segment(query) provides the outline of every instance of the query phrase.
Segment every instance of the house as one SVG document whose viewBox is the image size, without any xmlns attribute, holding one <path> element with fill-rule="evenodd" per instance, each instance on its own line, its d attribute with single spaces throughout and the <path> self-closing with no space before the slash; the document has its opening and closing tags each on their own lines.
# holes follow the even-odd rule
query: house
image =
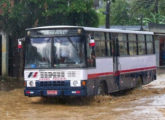
<svg viewBox="0 0 165 120">
<path fill-rule="evenodd" d="M 149 31 L 150 31 L 154 32 L 155 36 L 155 42 L 156 56 L 157 66 L 160 67 L 165 67 L 165 24 L 156 24 L 152 23 L 150 24 L 149 25 Z"/>
</svg>

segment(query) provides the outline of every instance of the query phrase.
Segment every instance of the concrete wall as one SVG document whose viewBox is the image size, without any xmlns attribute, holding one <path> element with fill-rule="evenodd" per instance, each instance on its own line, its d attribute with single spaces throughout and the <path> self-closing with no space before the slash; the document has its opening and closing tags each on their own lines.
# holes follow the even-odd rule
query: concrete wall
<svg viewBox="0 0 165 120">
<path fill-rule="evenodd" d="M 155 38 L 155 43 L 156 57 L 157 67 L 160 67 L 160 37 L 165 36 L 165 24 L 160 24 L 150 23 L 149 26 L 149 31 L 154 32 Z"/>
<path fill-rule="evenodd" d="M 165 34 L 165 24 L 156 24 L 152 23 L 150 24 L 149 25 L 149 30 L 157 34 Z"/>
<path fill-rule="evenodd" d="M 2 75 L 8 75 L 8 39 L 6 34 L 2 31 L 0 31 L 0 35 L 2 36 L 2 42 L 1 40 L 2 44 L 2 59 L 0 61 L 2 64 L 2 68 L 0 68 L 2 72 Z"/>
</svg>

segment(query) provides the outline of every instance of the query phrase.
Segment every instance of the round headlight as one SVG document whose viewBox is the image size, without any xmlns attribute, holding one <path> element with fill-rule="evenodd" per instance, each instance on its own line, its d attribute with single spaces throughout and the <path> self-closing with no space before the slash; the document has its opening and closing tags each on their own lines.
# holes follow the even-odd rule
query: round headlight
<svg viewBox="0 0 165 120">
<path fill-rule="evenodd" d="M 78 82 L 79 81 L 74 80 L 76 81 L 73 81 L 73 85 L 76 86 L 77 86 Z"/>
<path fill-rule="evenodd" d="M 35 85 L 34 84 L 33 81 L 30 81 L 29 84 L 31 87 Z"/>
</svg>

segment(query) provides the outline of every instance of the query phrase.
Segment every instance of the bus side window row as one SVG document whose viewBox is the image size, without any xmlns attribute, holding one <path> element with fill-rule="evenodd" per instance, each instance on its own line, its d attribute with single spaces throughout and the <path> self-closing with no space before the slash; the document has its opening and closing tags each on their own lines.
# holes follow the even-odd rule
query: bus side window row
<svg viewBox="0 0 165 120">
<path fill-rule="evenodd" d="M 100 57 L 106 56 L 105 53 L 106 53 L 105 49 L 106 51 L 105 40 L 104 33 L 102 32 L 95 32 L 94 34 L 95 44 L 96 42 L 95 48 L 96 56 L 102 56 Z"/>
<path fill-rule="evenodd" d="M 118 34 L 119 48 L 119 55 L 122 56 L 128 56 L 126 55 L 130 56 L 137 55 L 152 54 L 154 53 L 154 43 L 152 35 L 147 35 L 137 34 L 139 35 L 133 34 Z"/>
<path fill-rule="evenodd" d="M 116 39 L 115 36 L 117 37 L 119 46 L 119 55 L 122 56 L 129 56 L 138 55 L 153 54 L 154 52 L 154 44 L 153 37 L 152 35 L 136 34 L 129 34 L 121 33 L 117 34 L 117 33 L 96 32 L 91 33 L 93 34 L 95 41 L 95 53 L 96 57 L 101 57 L 112 56 L 113 50 L 112 50 L 114 46 L 112 43 L 112 39 Z"/>
<path fill-rule="evenodd" d="M 95 48 L 96 56 L 99 57 L 111 56 L 111 45 L 112 47 L 110 40 L 110 33 L 99 32 L 95 32 L 94 35 L 95 42 L 96 44 Z"/>
<path fill-rule="evenodd" d="M 137 35 L 138 39 L 138 51 L 139 55 L 143 55 L 146 54 L 145 40 L 145 36 L 143 35 L 139 35 L 141 34 Z"/>
</svg>

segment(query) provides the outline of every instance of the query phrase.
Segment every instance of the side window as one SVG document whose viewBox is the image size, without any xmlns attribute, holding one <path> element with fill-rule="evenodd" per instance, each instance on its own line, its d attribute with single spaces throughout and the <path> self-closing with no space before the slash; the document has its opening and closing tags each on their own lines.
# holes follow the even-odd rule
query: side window
<svg viewBox="0 0 165 120">
<path fill-rule="evenodd" d="M 146 39 L 147 47 L 147 54 L 153 54 L 153 39 L 152 35 L 146 35 Z"/>
<path fill-rule="evenodd" d="M 115 55 L 119 55 L 119 49 L 118 38 L 118 34 L 116 33 L 110 33 L 110 36 L 112 37 L 110 37 L 112 41 L 111 42 L 112 44 L 111 45 L 112 55 L 114 56 Z"/>
<path fill-rule="evenodd" d="M 137 48 L 136 35 L 134 34 L 130 34 L 128 35 L 129 47 L 129 52 L 130 56 L 135 55 L 137 55 Z"/>
<path fill-rule="evenodd" d="M 120 56 L 124 56 L 128 55 L 127 48 L 128 50 L 127 43 L 127 38 L 126 34 L 118 34 L 119 50 L 119 54 Z"/>
<path fill-rule="evenodd" d="M 101 57 L 106 56 L 105 43 L 105 37 L 103 32 L 95 32 L 94 35 L 95 42 L 96 44 L 95 48 L 96 56 L 97 56 Z"/>
<path fill-rule="evenodd" d="M 88 44 L 90 43 L 90 39 L 93 39 L 94 37 L 94 33 L 92 32 L 89 32 L 89 34 L 88 32 L 86 36 L 87 40 L 86 44 L 88 45 L 86 45 L 87 51 L 87 66 L 90 67 L 95 67 L 96 66 L 95 55 L 95 47 L 92 47 Z"/>
<path fill-rule="evenodd" d="M 141 34 L 137 35 L 138 41 L 138 49 L 139 55 L 143 55 L 146 54 L 145 49 L 146 51 L 145 46 L 145 36 L 143 35 L 139 35 Z"/>
<path fill-rule="evenodd" d="M 110 38 L 109 33 L 105 33 L 106 37 L 107 50 L 107 56 L 111 56 L 111 52 L 112 54 L 111 49 L 111 42 Z"/>
</svg>

